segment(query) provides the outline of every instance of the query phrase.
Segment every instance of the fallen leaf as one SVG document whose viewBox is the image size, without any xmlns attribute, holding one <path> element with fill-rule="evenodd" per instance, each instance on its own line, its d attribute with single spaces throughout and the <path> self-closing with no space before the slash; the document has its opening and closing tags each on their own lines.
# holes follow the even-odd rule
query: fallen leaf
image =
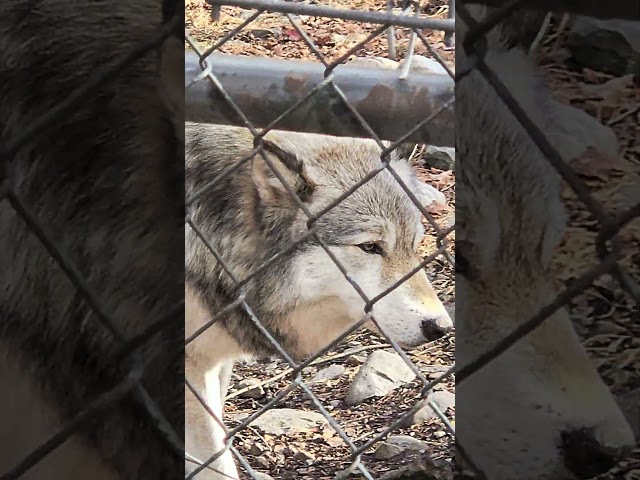
<svg viewBox="0 0 640 480">
<path fill-rule="evenodd" d="M 286 35 L 289 39 L 294 40 L 302 40 L 302 37 L 298 31 L 294 28 L 286 28 L 282 31 L 284 35 Z"/>
<path fill-rule="evenodd" d="M 618 158 L 612 157 L 590 146 L 584 154 L 578 157 L 571 162 L 571 166 L 580 174 L 588 177 L 595 178 L 605 181 L 610 180 L 613 172 L 622 173 L 630 173 L 634 172 L 634 168 L 630 163 Z"/>
</svg>

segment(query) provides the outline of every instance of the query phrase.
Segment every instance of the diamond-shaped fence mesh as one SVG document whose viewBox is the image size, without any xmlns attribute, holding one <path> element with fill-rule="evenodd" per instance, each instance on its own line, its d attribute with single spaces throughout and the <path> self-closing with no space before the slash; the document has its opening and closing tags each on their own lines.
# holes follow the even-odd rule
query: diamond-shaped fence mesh
<svg viewBox="0 0 640 480">
<path fill-rule="evenodd" d="M 470 26 L 464 45 L 472 67 L 456 74 L 433 46 L 425 32 L 444 30 L 443 45 L 447 47 L 453 44 L 453 1 L 440 19 L 428 17 L 425 6 L 413 2 L 389 3 L 370 10 L 346 9 L 314 4 L 252 0 L 214 1 L 210 12 L 215 20 L 220 20 L 221 8 L 240 7 L 227 17 L 228 28 L 213 35 L 212 47 L 205 48 L 188 33 L 188 42 L 198 58 L 187 61 L 187 107 L 189 120 L 207 123 L 233 124 L 246 127 L 255 139 L 255 151 L 238 163 L 249 162 L 256 154 L 269 162 L 261 141 L 270 131 L 277 129 L 334 135 L 373 138 L 380 147 L 381 167 L 355 184 L 320 213 L 312 214 L 297 197 L 295 201 L 308 218 L 308 231 L 326 251 L 328 261 L 334 262 L 366 303 L 363 320 L 318 353 L 303 362 L 295 362 L 267 331 L 244 300 L 242 287 L 252 279 L 252 274 L 238 282 L 238 300 L 228 308 L 243 308 L 258 328 L 272 341 L 288 365 L 292 382 L 267 404 L 227 433 L 227 446 L 249 473 L 253 473 L 246 459 L 232 444 L 233 438 L 251 426 L 251 422 L 276 405 L 296 388 L 301 388 L 349 448 L 350 467 L 343 472 L 357 473 L 365 478 L 377 478 L 367 466 L 365 454 L 396 430 L 424 404 L 419 401 L 365 439 L 353 440 L 301 377 L 303 371 L 342 341 L 366 320 L 372 320 L 397 353 L 416 370 L 409 357 L 370 314 L 373 305 L 397 286 L 369 299 L 313 228 L 315 223 L 383 169 L 389 170 L 399 183 L 403 182 L 390 165 L 389 154 L 406 142 L 453 146 L 451 79 L 457 82 L 474 70 L 481 73 L 549 161 L 601 224 L 597 253 L 602 263 L 576 280 L 553 301 L 469 364 L 458 366 L 455 382 L 462 382 L 504 352 L 591 285 L 602 274 L 610 272 L 637 302 L 638 282 L 619 265 L 615 247 L 617 233 L 638 215 L 638 205 L 614 218 L 604 212 L 581 181 L 484 61 L 483 35 L 522 6 L 523 2 L 506 2 L 481 22 L 474 22 L 464 5 L 458 5 L 456 11 Z M 427 220 L 438 238 L 437 248 L 401 280 L 399 285 L 439 256 L 454 264 L 446 246 L 453 242 L 453 226 L 444 227 L 438 224 L 407 186 L 402 186 Z M 316 26 L 334 18 L 369 26 L 350 47 L 342 50 L 328 42 L 323 30 Z M 249 31 L 252 37 L 274 35 L 274 31 L 252 24 L 267 14 L 278 18 L 276 42 L 251 52 L 249 58 L 232 55 L 243 52 L 232 42 Z M 382 55 L 391 59 L 404 58 L 398 67 L 359 69 L 353 58 L 376 55 L 366 48 L 380 39 L 386 39 Z M 294 57 L 277 41 L 283 33 L 285 42 L 291 38 L 306 44 L 309 60 L 305 63 L 265 57 Z M 420 44 L 421 51 L 440 64 L 442 69 L 412 69 L 416 43 Z M 433 387 L 451 377 L 453 369 L 431 382 L 416 369 L 421 385 L 420 399 L 428 399 Z M 197 224 L 188 216 L 188 223 L 219 262 L 225 261 L 199 229 Z M 399 56 L 396 31 L 408 28 L 406 48 Z M 449 435 L 454 435 L 454 429 L 446 415 L 431 403 Z M 188 478 L 205 468 L 222 455 L 221 450 L 200 465 Z M 603 13 L 592 7 L 585 6 L 585 12 Z M 285 184 L 289 194 L 296 196 L 293 189 Z M 456 444 L 460 452 L 465 452 L 464 445 Z M 385 102 L 387 95 L 395 97 L 389 102 Z"/>
<path fill-rule="evenodd" d="M 370 138 L 379 146 L 381 166 L 345 191 L 321 211 L 312 213 L 282 176 L 273 171 L 307 218 L 307 234 L 325 251 L 328 262 L 333 262 L 364 302 L 363 318 L 316 354 L 302 361 L 295 360 L 264 325 L 245 298 L 245 288 L 258 272 L 252 272 L 239 278 L 190 214 L 189 208 L 200 192 L 187 199 L 186 227 L 194 232 L 236 285 L 236 298 L 185 341 L 189 344 L 231 310 L 240 309 L 273 345 L 288 367 L 282 378 L 289 378 L 288 386 L 232 429 L 226 429 L 226 445 L 223 451 L 211 452 L 211 458 L 193 458 L 140 383 L 141 366 L 135 355 L 130 372 L 122 382 L 90 404 L 55 435 L 1 476 L 3 480 L 19 478 L 91 420 L 126 395 L 136 396 L 174 450 L 185 453 L 185 462 L 198 466 L 187 474 L 186 479 L 210 469 L 210 465 L 229 449 L 251 479 L 258 475 L 232 441 L 253 428 L 251 423 L 299 388 L 339 437 L 347 453 L 342 465 L 332 471 L 340 476 L 354 474 L 368 479 L 381 478 L 367 467 L 367 453 L 429 403 L 447 436 L 453 439 L 455 432 L 450 416 L 429 399 L 433 388 L 454 377 L 454 366 L 430 380 L 372 313 L 375 305 L 418 272 L 436 261 L 452 265 L 453 225 L 441 226 L 391 164 L 391 154 L 407 144 L 454 146 L 453 85 L 474 70 L 480 72 L 558 172 L 598 222 L 597 256 L 602 263 L 578 278 L 552 302 L 471 363 L 459 366 L 455 371 L 456 383 L 466 380 L 536 328 L 555 311 L 589 287 L 598 276 L 608 272 L 637 304 L 640 288 L 636 279 L 618 261 L 618 236 L 621 230 L 640 215 L 640 204 L 614 216 L 605 211 L 484 60 L 483 35 L 526 2 L 487 2 L 499 7 L 482 22 L 474 21 L 463 4 L 456 5 L 456 15 L 470 27 L 463 46 L 472 61 L 472 69 L 455 73 L 430 42 L 429 32 L 442 30 L 444 46 L 453 43 L 453 1 L 438 19 L 428 15 L 420 2 L 390 2 L 377 10 L 351 10 L 314 4 L 260 0 L 212 1 L 211 15 L 218 20 L 221 8 L 238 7 L 251 10 L 223 34 L 214 38 L 211 46 L 205 49 L 186 31 L 192 52 L 187 52 L 186 74 L 186 104 L 188 121 L 239 125 L 245 127 L 256 141 L 253 154 L 231 168 L 235 168 L 259 155 L 271 169 L 274 165 L 264 148 L 264 137 L 276 129 Z M 374 296 L 367 296 L 314 227 L 324 216 L 385 169 L 391 174 L 422 214 L 436 239 L 435 247 L 392 286 Z M 414 402 L 381 427 L 361 438 L 352 438 L 348 426 L 336 420 L 327 405 L 303 378 L 304 370 L 320 360 L 366 322 L 373 323 L 391 347 L 416 375 Z M 217 53 L 266 13 L 276 15 L 286 23 L 286 34 L 304 42 L 315 62 L 302 62 L 221 55 Z M 29 226 L 115 338 L 121 338 L 99 294 L 93 292 L 41 220 L 37 219 L 12 180 L 11 161 L 2 163 L 0 195 Z M 4 143 L 3 158 L 10 158 L 24 143 L 73 108 L 126 65 L 158 46 L 181 22 L 177 18 L 147 44 L 141 45 L 109 69 L 88 80 L 84 88 L 75 92 L 17 137 Z M 339 19 L 370 27 L 343 50 L 306 29 L 302 18 Z M 391 58 L 405 58 L 398 68 L 390 69 L 350 65 L 348 61 L 379 39 L 386 39 L 384 54 Z M 412 68 L 421 52 L 436 60 L 442 70 Z M 212 416 L 216 415 L 190 381 L 187 372 L 186 387 Z M 602 2 L 584 2 L 583 12 L 608 15 L 597 7 Z M 131 352 L 153 334 L 153 328 L 128 346 Z M 159 330 L 175 312 L 169 312 L 155 324 Z M 552 2 L 539 2 L 542 7 L 563 9 Z M 261 272 L 271 266 L 275 256 L 257 269 Z M 407 41 L 396 45 L 397 37 Z M 226 174 L 215 181 L 225 182 Z M 288 255 L 287 249 L 276 256 Z"/>
<path fill-rule="evenodd" d="M 243 126 L 252 134 L 255 148 L 248 157 L 239 159 L 222 174 L 187 198 L 187 229 L 191 229 L 235 283 L 237 299 L 228 308 L 242 310 L 273 345 L 285 363 L 289 385 L 233 428 L 226 430 L 226 447 L 207 458 L 196 458 L 187 451 L 187 461 L 199 464 L 186 477 L 195 479 L 202 470 L 216 470 L 212 465 L 229 449 L 252 479 L 256 474 L 242 450 L 233 444 L 235 438 L 250 435 L 253 442 L 263 443 L 251 425 L 267 411 L 277 407 L 296 389 L 307 397 L 307 405 L 320 412 L 341 442 L 344 454 L 338 465 L 320 465 L 323 461 L 316 462 L 327 478 L 352 474 L 366 479 L 378 478 L 379 473 L 367 467 L 366 455 L 391 433 L 406 425 L 419 409 L 432 408 L 441 425 L 439 434 L 454 438 L 452 419 L 429 396 L 434 386 L 451 379 L 453 364 L 431 381 L 372 313 L 375 305 L 430 264 L 440 262 L 452 271 L 452 225 L 440 225 L 411 185 L 407 185 L 391 164 L 397 150 L 425 144 L 453 147 L 453 63 L 440 56 L 425 33 L 438 30 L 440 46 L 452 44 L 454 21 L 445 2 L 430 16 L 425 6 L 415 2 L 382 5 L 371 11 L 290 2 L 234 1 L 211 3 L 210 15 L 220 21 L 209 42 L 196 16 L 188 17 L 187 39 L 192 51 L 187 53 L 186 106 L 188 121 Z M 334 264 L 363 301 L 362 319 L 305 361 L 296 361 L 268 330 L 246 299 L 244 288 L 281 257 L 296 248 L 295 241 L 258 268 L 239 278 L 233 272 L 233 259 L 223 257 L 190 210 L 207 191 L 228 180 L 231 173 L 256 157 L 264 159 L 307 219 L 308 232 L 297 241 L 302 242 L 311 236 L 324 251 L 327 261 Z M 315 228 L 315 224 L 386 169 L 419 209 L 435 239 L 435 246 L 390 286 L 369 297 Z M 337 419 L 315 387 L 302 379 L 305 371 L 335 349 L 366 322 L 371 322 L 418 378 L 407 394 L 415 396 L 410 406 L 399 409 L 381 428 L 354 438 L 353 430 Z M 372 139 L 379 148 L 380 165 L 313 214 L 274 166 L 262 142 L 273 129 Z M 245 52 L 233 41 L 242 35 L 281 38 L 284 49 L 272 42 L 251 57 L 232 54 Z M 373 44 L 391 58 L 404 57 L 404 63 L 383 66 L 354 61 L 370 55 Z M 323 28 L 332 22 L 344 22 L 355 34 L 339 46 L 341 34 Z M 430 69 L 412 68 L 412 62 L 424 52 L 435 59 Z M 205 405 L 205 393 L 197 391 L 186 370 L 188 388 Z M 214 323 L 214 319 L 187 339 L 189 344 Z M 288 39 L 296 43 L 293 52 L 285 50 Z M 310 476 L 322 475 L 305 469 L 301 470 Z M 217 416 L 213 409 L 203 405 L 211 415 Z M 223 428 L 221 417 L 214 421 Z M 200 45 L 204 42 L 213 44 L 207 48 Z"/>
</svg>

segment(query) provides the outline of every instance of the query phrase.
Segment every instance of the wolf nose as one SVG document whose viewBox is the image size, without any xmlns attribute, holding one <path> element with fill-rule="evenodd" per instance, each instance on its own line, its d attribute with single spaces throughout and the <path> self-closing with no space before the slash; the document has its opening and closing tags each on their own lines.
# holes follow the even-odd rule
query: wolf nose
<svg viewBox="0 0 640 480">
<path fill-rule="evenodd" d="M 452 330 L 452 326 L 448 325 L 452 322 L 448 318 L 446 319 L 433 319 L 423 320 L 421 326 L 424 337 L 429 341 L 434 341 L 439 339 Z"/>
<path fill-rule="evenodd" d="M 561 448 L 565 463 L 568 469 L 577 477 L 583 479 L 591 478 L 598 475 L 605 473 L 610 470 L 621 456 L 623 452 L 622 448 L 607 447 L 599 443 L 596 439 L 593 429 L 582 428 L 582 429 L 561 432 Z"/>
</svg>

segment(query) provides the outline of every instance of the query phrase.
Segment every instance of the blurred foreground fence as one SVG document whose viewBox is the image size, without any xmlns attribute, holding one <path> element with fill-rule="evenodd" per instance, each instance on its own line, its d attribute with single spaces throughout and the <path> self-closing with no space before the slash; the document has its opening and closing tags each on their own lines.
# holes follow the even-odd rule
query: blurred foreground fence
<svg viewBox="0 0 640 480">
<path fill-rule="evenodd" d="M 403 15 L 339 11 L 317 6 L 276 1 L 234 0 L 214 4 L 255 8 L 257 12 L 206 51 L 189 39 L 197 58 L 189 56 L 185 72 L 187 83 L 187 120 L 245 125 L 258 140 L 273 128 L 370 137 L 379 144 L 384 167 L 400 182 L 388 161 L 390 152 L 406 140 L 445 146 L 454 144 L 453 83 L 456 78 L 440 58 L 441 63 L 450 76 L 423 73 L 390 71 L 368 70 L 342 64 L 346 59 L 377 36 L 384 35 L 390 26 L 412 28 L 415 42 L 422 42 L 435 58 L 439 59 L 424 35 L 423 29 L 438 29 L 453 33 L 453 19 L 446 19 L 436 22 L 425 17 L 416 6 L 406 2 L 401 7 L 410 13 Z M 597 254 L 603 263 L 579 279 L 553 302 L 471 364 L 461 366 L 455 371 L 457 383 L 464 381 L 542 323 L 549 315 L 590 286 L 595 277 L 608 271 L 636 303 L 640 297 L 639 283 L 615 261 L 609 261 L 617 243 L 617 235 L 624 226 L 640 215 L 640 204 L 614 217 L 606 213 L 526 114 L 483 60 L 483 50 L 477 47 L 484 34 L 508 14 L 525 5 L 612 17 L 639 18 L 638 4 L 633 2 L 513 1 L 485 0 L 490 4 L 502 7 L 482 23 L 475 22 L 459 1 L 455 13 L 473 27 L 463 46 L 476 60 L 474 67 L 491 83 L 516 118 L 597 220 L 599 227 Z M 32 215 L 7 175 L 5 158 L 9 158 L 31 138 L 81 102 L 125 66 L 159 45 L 176 27 L 175 21 L 161 31 L 149 44 L 142 45 L 107 71 L 91 78 L 83 89 L 72 93 L 39 121 L 29 126 L 19 138 L 11 139 L 3 146 L 0 198 L 8 202 L 39 238 L 105 324 L 111 323 L 96 293 L 91 290 L 45 227 Z M 215 54 L 216 50 L 265 11 L 284 13 L 317 57 L 320 66 L 255 59 L 260 71 L 241 59 Z M 24 459 L 17 459 L 17 466 L 9 472 L 2 472 L 1 480 L 17 479 L 63 443 L 90 420 L 133 391 L 175 449 L 183 449 L 179 436 L 173 432 L 139 382 L 140 372 L 137 364 L 129 377 L 89 405 L 57 434 Z M 380 27 L 342 58 L 328 62 L 294 18 L 293 14 L 312 15 L 374 23 Z M 404 412 L 386 429 L 362 444 L 354 443 L 300 377 L 301 371 L 335 344 L 302 363 L 294 362 L 281 346 L 276 346 L 293 369 L 291 386 L 258 413 L 263 413 L 294 388 L 301 387 L 351 449 L 352 468 L 368 479 L 373 479 L 362 460 L 362 454 L 400 425 L 423 405 L 420 401 L 411 410 Z M 439 256 L 453 262 L 446 250 L 453 227 L 442 228 L 420 204 L 420 209 L 438 234 L 438 248 L 410 273 L 415 273 Z M 422 384 L 421 398 L 426 399 L 434 386 L 454 374 L 453 368 L 432 382 L 427 381 L 396 343 L 388 339 L 396 351 L 415 371 Z M 252 468 L 231 444 L 234 435 L 249 426 L 246 421 L 230 432 L 228 446 L 250 473 Z M 454 428 L 435 404 L 431 404 L 449 433 L 454 436 Z M 259 94 L 265 83 L 275 86 L 275 98 Z M 388 292 L 373 299 L 364 297 L 368 310 Z M 365 321 L 375 319 L 366 314 L 362 321 L 338 340 L 342 340 Z M 202 469 L 221 453 L 217 451 L 211 459 L 203 459 Z M 310 229 L 320 217 L 309 214 Z M 311 109 L 308 104 L 317 98 L 323 99 Z M 189 228 L 198 228 L 186 215 Z M 352 194 L 360 185 L 355 185 L 345 195 Z M 247 308 L 241 301 L 232 307 Z M 389 105 L 381 101 L 386 98 L 391 98 Z M 337 262 L 327 249 L 328 257 Z M 458 79 L 466 72 L 458 72 Z"/>
<path fill-rule="evenodd" d="M 602 17 L 638 17 L 637 4 L 621 2 L 583 2 L 538 0 L 533 2 L 495 0 L 482 2 L 496 6 L 481 24 L 471 17 L 464 3 L 458 2 L 455 13 L 471 27 L 462 47 L 474 61 L 471 70 L 454 74 L 424 36 L 424 30 L 437 29 L 446 32 L 445 43 L 450 44 L 454 30 L 453 7 L 447 19 L 432 20 L 423 14 L 419 4 L 404 2 L 401 6 L 402 14 L 337 9 L 316 5 L 270 0 L 210 0 L 215 18 L 219 17 L 221 7 L 231 6 L 254 9 L 254 13 L 205 50 L 187 34 L 193 53 L 188 53 L 185 73 L 187 121 L 245 126 L 253 134 L 258 146 L 256 152 L 268 161 L 261 147 L 261 138 L 272 129 L 372 138 L 379 144 L 383 165 L 402 183 L 389 164 L 389 154 L 402 143 L 409 141 L 434 145 L 454 145 L 454 83 L 472 70 L 480 71 L 558 172 L 569 184 L 600 224 L 597 253 L 603 264 L 585 274 L 552 302 L 474 361 L 455 370 L 456 382 L 463 382 L 533 330 L 552 314 L 590 286 L 601 273 L 610 272 L 636 302 L 640 296 L 640 288 L 636 280 L 611 258 L 620 229 L 640 214 L 639 204 L 616 217 L 606 214 L 574 172 L 565 164 L 546 138 L 483 60 L 482 36 L 517 9 L 528 7 L 598 15 Z M 310 62 L 240 57 L 222 54 L 218 50 L 265 12 L 280 12 L 300 35 L 318 62 Z M 409 70 L 412 47 L 398 69 L 369 68 L 344 63 L 375 38 L 399 26 L 412 29 L 411 42 L 420 41 L 448 74 Z M 362 459 L 362 454 L 384 438 L 424 405 L 424 400 L 402 414 L 383 431 L 359 445 L 353 442 L 300 377 L 300 372 L 355 329 L 351 330 L 313 357 L 302 363 L 295 363 L 280 345 L 276 347 L 293 370 L 291 386 L 249 419 L 263 414 L 294 388 L 301 387 L 351 450 L 352 471 L 356 470 L 367 479 L 373 478 Z M 328 61 L 294 15 L 336 18 L 379 25 L 368 37 L 336 60 Z M 427 398 L 431 389 L 454 373 L 453 368 L 431 383 L 424 378 L 397 344 L 387 337 L 394 348 L 418 375 L 422 383 L 421 397 L 431 404 L 451 435 L 456 434 L 448 418 Z M 411 275 L 440 255 L 454 263 L 445 250 L 454 227 L 442 228 L 422 206 L 417 205 L 438 234 L 438 249 L 413 270 Z M 230 444 L 235 435 L 251 424 L 246 421 L 228 433 L 228 447 L 251 474 L 247 460 Z M 318 217 L 307 212 L 309 229 L 325 213 L 354 192 L 368 178 L 348 190 Z M 390 291 L 372 299 L 366 298 L 358 286 L 347 277 L 366 302 L 368 310 Z M 238 308 L 246 308 L 256 324 L 277 344 L 276 340 L 260 327 L 260 321 L 242 301 Z M 192 476 L 218 458 L 222 452 L 217 452 L 187 478 Z M 318 238 L 332 261 L 346 274 L 345 269 Z M 221 258 L 210 243 L 203 239 L 216 258 Z M 198 228 L 188 216 L 188 226 L 199 232 Z M 389 57 L 396 55 L 390 44 Z M 304 211 L 304 206 L 296 196 L 297 203 Z M 464 445 L 456 445 L 464 455 Z M 365 314 L 364 320 L 376 320 Z M 290 194 L 296 194 L 285 184 Z"/>
</svg>

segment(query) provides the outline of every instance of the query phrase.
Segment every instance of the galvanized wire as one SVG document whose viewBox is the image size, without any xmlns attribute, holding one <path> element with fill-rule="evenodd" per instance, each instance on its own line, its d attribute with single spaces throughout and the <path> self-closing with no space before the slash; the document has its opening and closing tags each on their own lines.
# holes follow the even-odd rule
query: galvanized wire
<svg viewBox="0 0 640 480">
<path fill-rule="evenodd" d="M 202 70 L 194 82 L 209 82 L 209 86 L 214 88 L 222 104 L 215 107 L 227 108 L 254 137 L 255 148 L 248 157 L 240 159 L 187 199 L 187 228 L 191 228 L 235 285 L 235 291 L 242 294 L 244 287 L 273 262 L 275 257 L 241 279 L 234 275 L 228 263 L 205 236 L 189 212 L 194 201 L 220 182 L 228 181 L 229 175 L 257 155 L 261 156 L 299 208 L 308 218 L 306 235 L 287 247 L 288 252 L 305 239 L 312 236 L 364 302 L 363 318 L 319 352 L 298 363 L 266 328 L 246 300 L 236 301 L 233 307 L 243 309 L 257 329 L 261 331 L 292 370 L 293 382 L 266 405 L 231 431 L 226 431 L 226 447 L 205 460 L 185 478 L 191 478 L 209 466 L 228 449 L 252 477 L 247 461 L 238 450 L 232 447 L 233 437 L 266 411 L 273 407 L 295 387 L 299 387 L 351 451 L 349 472 L 357 470 L 367 479 L 374 478 L 362 459 L 362 454 L 399 428 L 421 408 L 428 404 L 442 422 L 448 434 L 454 436 L 455 429 L 447 417 L 429 397 L 432 388 L 452 375 L 452 369 L 434 382 L 428 381 L 403 350 L 371 313 L 374 305 L 439 257 L 454 263 L 447 251 L 453 227 L 442 228 L 419 201 L 391 165 L 391 153 L 424 124 L 433 122 L 443 110 L 452 107 L 453 98 L 435 111 L 424 116 L 423 120 L 390 145 L 385 144 L 350 101 L 345 93 L 334 80 L 334 70 L 376 38 L 389 31 L 389 27 L 415 27 L 411 34 L 428 44 L 421 30 L 426 27 L 438 27 L 453 32 L 453 19 L 444 20 L 430 19 L 420 12 L 420 5 L 415 5 L 415 15 L 396 16 L 351 10 L 338 10 L 320 6 L 268 1 L 241 0 L 225 1 L 211 0 L 210 3 L 223 7 L 238 6 L 258 9 L 245 22 L 214 41 L 214 46 L 205 49 L 187 32 L 188 43 L 199 57 Z M 370 299 L 314 229 L 316 223 L 374 177 L 385 170 L 391 174 L 434 229 L 438 238 L 438 248 L 390 287 Z M 282 119 L 310 101 L 321 90 L 329 90 L 344 104 L 345 110 L 360 127 L 366 137 L 374 140 L 380 149 L 381 166 L 370 172 L 317 213 L 311 213 L 274 165 L 262 146 L 262 140 L 266 134 L 280 125 Z M 304 369 L 343 341 L 367 321 L 373 322 L 386 340 L 416 375 L 422 386 L 414 406 L 394 419 L 387 429 L 361 445 L 356 445 L 299 375 Z M 209 58 L 251 22 L 259 18 L 261 12 L 281 12 L 299 34 L 313 56 L 324 68 L 324 79 L 289 106 L 279 115 L 262 128 L 257 128 L 218 78 L 215 68 L 209 65 Z M 292 13 L 370 22 L 382 24 L 337 59 L 329 61 Z M 439 59 L 453 80 L 453 74 L 443 60 Z M 409 12 L 408 5 L 403 5 L 404 11 Z M 279 252 L 276 257 L 280 257 L 287 252 Z"/>
<path fill-rule="evenodd" d="M 123 398 L 128 396 L 135 399 L 157 429 L 159 434 L 166 442 L 169 454 L 182 456 L 184 452 L 183 434 L 174 430 L 142 382 L 144 370 L 140 349 L 154 336 L 169 325 L 174 324 L 184 316 L 184 302 L 177 305 L 133 339 L 127 339 L 117 326 L 118 322 L 106 299 L 92 288 L 76 266 L 69 252 L 59 245 L 45 219 L 38 218 L 33 209 L 22 193 L 14 175 L 15 163 L 12 159 L 18 151 L 49 128 L 53 128 L 61 118 L 78 108 L 80 104 L 106 84 L 114 79 L 128 66 L 161 46 L 166 39 L 182 29 L 183 21 L 181 13 L 175 13 L 151 38 L 135 47 L 88 78 L 81 88 L 74 91 L 14 137 L 7 139 L 0 148 L 0 201 L 7 202 L 45 248 L 95 314 L 105 333 L 116 340 L 120 349 L 116 355 L 125 367 L 120 381 L 114 385 L 105 387 L 105 392 L 90 402 L 55 433 L 24 458 L 16 458 L 15 466 L 8 471 L 1 473 L 0 480 L 11 480 L 20 478 L 69 439 L 106 411 L 116 406 Z"/>
<path fill-rule="evenodd" d="M 296 363 L 265 327 L 244 299 L 234 302 L 233 308 L 243 308 L 256 326 L 269 340 L 293 370 L 294 381 L 277 396 L 282 399 L 294 386 L 299 386 L 351 450 L 352 467 L 368 478 L 373 478 L 361 459 L 363 454 L 398 428 L 420 408 L 420 402 L 393 421 L 386 429 L 359 446 L 354 444 L 300 377 L 302 370 L 337 345 L 368 320 L 373 321 L 393 348 L 417 374 L 423 387 L 419 397 L 427 400 L 452 436 L 456 433 L 447 418 L 428 398 L 431 389 L 455 373 L 457 382 L 462 382 L 487 365 L 530 333 L 573 298 L 588 288 L 604 273 L 611 273 L 625 291 L 637 302 L 640 297 L 638 281 L 620 265 L 616 238 L 624 226 L 640 215 L 640 204 L 614 217 L 605 211 L 575 172 L 571 169 L 486 62 L 483 38 L 492 28 L 526 3 L 522 0 L 494 1 L 501 6 L 480 23 L 472 19 L 464 3 L 449 1 L 449 21 L 436 21 L 420 15 L 392 15 L 393 2 L 386 2 L 387 13 L 339 10 L 321 6 L 266 0 L 209 0 L 215 6 L 234 6 L 258 10 L 241 25 L 233 29 L 206 50 L 190 39 L 191 48 L 199 55 L 203 72 L 196 81 L 207 82 L 218 92 L 220 101 L 241 120 L 237 123 L 246 127 L 256 139 L 256 147 L 249 157 L 240 160 L 193 197 L 197 197 L 216 184 L 225 180 L 240 165 L 259 154 L 272 169 L 273 167 L 260 142 L 265 135 L 280 124 L 281 120 L 314 97 L 321 90 L 331 89 L 355 122 L 360 125 L 365 136 L 376 141 L 380 149 L 381 167 L 371 172 L 320 212 L 312 215 L 275 168 L 274 173 L 307 217 L 308 236 L 314 236 L 347 280 L 365 302 L 364 318 L 325 348 L 303 362 Z M 397 27 L 408 27 L 456 83 L 474 71 L 480 72 L 551 164 L 599 223 L 600 227 L 595 254 L 601 263 L 577 279 L 551 302 L 473 361 L 448 371 L 434 381 L 428 382 L 394 340 L 387 335 L 370 312 L 375 304 L 435 258 L 440 257 L 454 265 L 454 258 L 447 254 L 448 235 L 455 227 L 443 229 L 421 205 L 390 165 L 390 152 L 399 146 L 404 137 L 387 147 L 334 80 L 334 69 L 374 39 L 386 32 L 391 39 Z M 368 298 L 312 227 L 317 221 L 383 170 L 391 173 L 438 234 L 438 250 L 390 288 L 374 298 Z M 225 89 L 214 68 L 209 66 L 207 59 L 264 12 L 279 12 L 285 15 L 317 60 L 324 68 L 324 79 L 276 118 L 263 128 L 257 128 Z M 292 14 L 308 15 L 374 23 L 382 25 L 337 60 L 329 61 Z M 470 26 L 463 47 L 471 60 L 469 68 L 455 75 L 429 43 L 423 29 L 440 29 L 446 32 L 445 43 L 449 46 L 453 40 L 452 22 L 456 15 Z M 238 451 L 231 446 L 233 435 L 245 428 L 265 411 L 278 403 L 275 399 L 227 434 L 227 447 L 251 475 L 248 463 Z M 189 217 L 188 225 L 196 231 L 211 252 L 223 266 L 224 260 Z M 235 280 L 238 293 L 259 272 L 252 272 L 247 278 Z M 568 5 L 572 11 L 578 8 L 574 3 L 561 3 L 553 7 L 563 9 Z M 390 57 L 396 56 L 395 43 L 390 41 Z M 438 116 L 436 112 L 422 121 L 428 123 Z M 463 453 L 468 450 L 457 442 L 458 450 Z M 210 464 L 221 452 L 217 453 L 204 463 Z M 406 14 L 410 12 L 406 1 L 402 6 Z"/>
<path fill-rule="evenodd" d="M 608 272 L 637 305 L 640 299 L 640 283 L 619 263 L 620 257 L 618 235 L 624 226 L 640 215 L 640 206 L 636 205 L 614 216 L 606 211 L 594 197 L 590 190 L 573 169 L 563 159 L 561 155 L 516 99 L 485 60 L 487 52 L 485 35 L 516 10 L 527 7 L 534 7 L 538 4 L 568 13 L 602 13 L 594 3 L 585 2 L 581 5 L 568 2 L 556 2 L 552 5 L 544 2 L 526 2 L 522 0 L 498 0 L 490 2 L 477 2 L 497 4 L 501 7 L 490 11 L 482 21 L 475 20 L 464 3 L 458 2 L 455 13 L 469 28 L 462 45 L 468 58 L 472 59 L 471 66 L 463 72 L 459 72 L 456 81 L 477 70 L 491 86 L 517 122 L 522 126 L 549 163 L 562 178 L 598 223 L 598 232 L 594 257 L 599 258 L 600 263 L 577 278 L 563 291 L 526 321 L 515 328 L 474 360 L 456 369 L 456 384 L 461 383 L 485 367 L 536 329 L 559 309 L 567 306 L 572 299 L 594 285 L 594 281 Z M 475 471 L 477 478 L 486 478 L 485 473 L 475 465 L 469 454 L 469 448 L 457 441 L 457 448 L 466 461 Z M 612 249 L 605 246 L 606 241 L 611 241 Z M 619 11 L 612 7 L 609 13 Z M 623 7 L 619 4 L 613 7 Z"/>
</svg>

